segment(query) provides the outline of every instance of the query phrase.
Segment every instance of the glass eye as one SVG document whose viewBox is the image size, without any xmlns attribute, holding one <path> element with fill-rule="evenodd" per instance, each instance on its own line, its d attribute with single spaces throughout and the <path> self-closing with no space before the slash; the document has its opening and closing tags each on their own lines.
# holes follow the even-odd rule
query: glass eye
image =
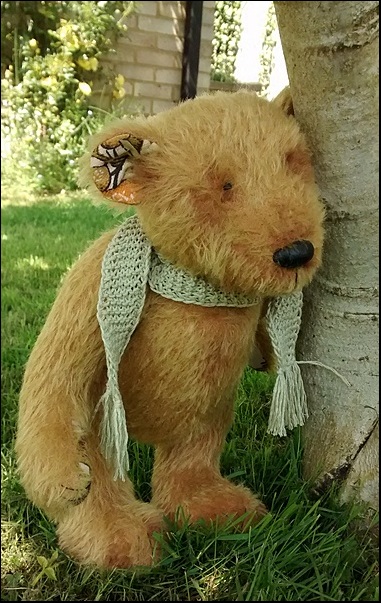
<svg viewBox="0 0 381 603">
<path fill-rule="evenodd" d="M 223 186 L 223 190 L 227 191 L 228 190 L 232 189 L 233 185 L 231 182 L 226 182 Z"/>
</svg>

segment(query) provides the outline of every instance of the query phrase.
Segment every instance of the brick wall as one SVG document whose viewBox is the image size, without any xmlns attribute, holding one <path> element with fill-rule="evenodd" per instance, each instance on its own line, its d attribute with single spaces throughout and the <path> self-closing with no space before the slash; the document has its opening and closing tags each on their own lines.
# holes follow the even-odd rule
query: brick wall
<svg viewBox="0 0 381 603">
<path fill-rule="evenodd" d="M 104 63 L 111 63 L 116 72 L 122 74 L 126 80 L 124 86 L 127 95 L 132 97 L 146 114 L 152 114 L 168 109 L 180 100 L 180 92 L 182 69 L 183 39 L 186 1 L 145 1 L 137 3 L 137 11 L 126 20 L 128 30 L 125 36 L 118 41 L 115 55 L 111 55 Z M 204 1 L 203 7 L 198 84 L 197 95 L 209 90 L 213 32 L 214 1 Z"/>
</svg>

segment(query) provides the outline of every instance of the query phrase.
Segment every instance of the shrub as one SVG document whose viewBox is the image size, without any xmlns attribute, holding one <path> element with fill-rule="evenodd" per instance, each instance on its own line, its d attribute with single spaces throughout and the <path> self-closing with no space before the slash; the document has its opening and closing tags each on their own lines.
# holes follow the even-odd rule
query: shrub
<svg viewBox="0 0 381 603">
<path fill-rule="evenodd" d="M 3 171 L 5 178 L 14 178 L 15 169 L 21 170 L 31 181 L 37 190 L 53 192 L 76 188 L 76 159 L 83 151 L 87 135 L 97 129 L 107 113 L 93 106 L 91 98 L 95 83 L 112 90 L 114 101 L 109 111 L 126 112 L 127 104 L 123 101 L 124 91 L 122 76 L 101 68 L 100 59 L 103 54 L 111 51 L 116 40 L 126 29 L 123 18 L 134 9 L 134 2 L 108 1 L 101 2 L 85 1 L 26 2 L 1 2 L 2 20 L 2 136 L 5 140 L 3 147 L 4 160 Z"/>
<path fill-rule="evenodd" d="M 214 81 L 231 82 L 235 81 L 234 75 L 236 58 L 242 30 L 241 22 L 242 2 L 238 1 L 227 2 L 225 1 L 216 1 L 215 5 L 214 22 L 214 32 L 211 76 Z"/>
<path fill-rule="evenodd" d="M 268 89 L 269 88 L 271 75 L 275 65 L 274 54 L 276 43 L 276 39 L 277 23 L 274 5 L 275 3 L 271 2 L 267 11 L 266 21 L 264 30 L 261 53 L 260 56 L 260 63 L 261 67 L 259 77 L 259 81 L 261 85 L 261 96 L 267 97 Z"/>
</svg>

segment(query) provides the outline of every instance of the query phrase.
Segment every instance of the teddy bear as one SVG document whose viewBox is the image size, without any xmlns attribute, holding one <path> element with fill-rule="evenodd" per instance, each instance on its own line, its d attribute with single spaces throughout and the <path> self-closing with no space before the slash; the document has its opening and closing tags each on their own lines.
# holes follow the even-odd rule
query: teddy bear
<svg viewBox="0 0 381 603">
<path fill-rule="evenodd" d="M 229 517 L 244 518 L 241 526 L 254 525 L 267 512 L 264 503 L 244 485 L 234 483 L 220 474 L 219 459 L 233 418 L 236 389 L 256 343 L 281 366 L 290 351 L 282 351 L 282 334 L 288 333 L 288 311 L 279 310 L 285 300 L 297 300 L 293 322 L 300 320 L 300 295 L 322 262 L 324 209 L 318 195 L 308 146 L 294 116 L 289 90 L 270 102 L 247 90 L 202 95 L 153 116 L 121 119 L 108 125 L 90 140 L 89 151 L 82 160 L 81 181 L 95 197 L 123 210 L 133 207 L 134 214 L 95 241 L 68 272 L 27 363 L 20 395 L 16 450 L 21 482 L 29 498 L 56 524 L 60 547 L 80 563 L 109 568 L 151 565 L 155 560 L 155 532 L 166 530 L 165 518 L 225 522 Z M 154 447 L 151 502 L 137 500 L 129 474 L 128 436 Z M 280 435 L 285 435 L 285 428 L 302 423 L 296 409 L 287 407 L 288 383 L 279 384 L 277 412 L 284 413 Z M 268 309 L 274 301 L 279 307 L 269 316 Z"/>
</svg>

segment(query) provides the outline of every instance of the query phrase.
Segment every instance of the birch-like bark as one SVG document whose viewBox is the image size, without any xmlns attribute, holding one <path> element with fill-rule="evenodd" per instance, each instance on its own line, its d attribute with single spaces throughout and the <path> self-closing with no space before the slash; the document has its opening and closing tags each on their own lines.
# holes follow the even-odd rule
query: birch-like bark
<svg viewBox="0 0 381 603">
<path fill-rule="evenodd" d="M 327 212 L 323 267 L 318 273 L 313 284 L 306 289 L 302 330 L 298 345 L 299 360 L 317 360 L 334 368 L 350 382 L 350 387 L 328 370 L 314 366 L 302 365 L 311 415 L 304 429 L 305 447 L 304 469 L 307 477 L 318 477 L 318 484 L 322 488 L 333 480 L 340 482 L 342 499 L 356 498 L 367 503 L 370 508 L 378 508 L 378 360 L 379 356 L 378 335 L 378 131 L 378 1 L 275 1 L 275 7 L 290 83 L 296 117 L 307 137 L 313 153 L 317 180 Z"/>
</svg>

